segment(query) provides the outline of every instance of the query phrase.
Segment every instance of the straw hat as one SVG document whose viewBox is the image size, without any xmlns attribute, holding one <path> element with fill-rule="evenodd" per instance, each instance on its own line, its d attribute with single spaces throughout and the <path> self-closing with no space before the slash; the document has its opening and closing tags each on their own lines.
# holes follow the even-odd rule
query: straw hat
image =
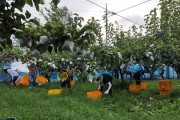
<svg viewBox="0 0 180 120">
<path fill-rule="evenodd" d="M 33 63 L 33 61 L 31 60 L 29 60 L 29 63 Z"/>
<path fill-rule="evenodd" d="M 40 59 L 37 61 L 41 62 L 44 60 Z"/>
<path fill-rule="evenodd" d="M 5 66 L 2 67 L 3 71 L 4 70 L 8 68 Z"/>
</svg>

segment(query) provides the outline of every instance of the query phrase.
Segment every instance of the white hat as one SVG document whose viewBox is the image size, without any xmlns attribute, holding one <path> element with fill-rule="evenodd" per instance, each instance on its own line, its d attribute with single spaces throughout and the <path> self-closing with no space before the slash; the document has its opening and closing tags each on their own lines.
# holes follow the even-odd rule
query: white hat
<svg viewBox="0 0 180 120">
<path fill-rule="evenodd" d="M 37 61 L 41 62 L 44 60 L 40 59 Z"/>
<path fill-rule="evenodd" d="M 33 60 L 29 60 L 29 63 L 33 63 Z"/>
<path fill-rule="evenodd" d="M 5 66 L 2 67 L 3 71 L 4 70 L 8 68 Z"/>
</svg>

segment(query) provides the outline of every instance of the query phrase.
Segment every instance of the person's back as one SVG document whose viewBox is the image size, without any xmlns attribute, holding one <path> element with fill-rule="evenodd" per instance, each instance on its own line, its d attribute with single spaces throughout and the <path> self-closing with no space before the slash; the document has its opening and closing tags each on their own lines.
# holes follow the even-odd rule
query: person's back
<svg viewBox="0 0 180 120">
<path fill-rule="evenodd" d="M 37 70 L 35 65 L 34 64 L 30 64 L 32 65 L 28 66 L 29 71 L 29 75 L 36 75 L 37 74 Z"/>
<path fill-rule="evenodd" d="M 106 83 L 111 82 L 112 84 L 112 79 L 113 79 L 111 75 L 107 74 L 102 74 L 103 78 L 103 83 L 106 84 Z"/>
<path fill-rule="evenodd" d="M 68 76 L 68 74 L 66 70 L 62 70 L 62 72 L 58 72 L 57 74 L 59 78 L 61 76 L 63 78 L 67 78 Z"/>
<path fill-rule="evenodd" d="M 140 85 L 141 83 L 142 78 L 141 78 L 144 73 L 144 71 L 142 70 L 140 70 L 136 72 L 133 76 L 133 77 L 136 81 L 136 85 Z"/>
<path fill-rule="evenodd" d="M 74 70 L 75 69 L 71 66 L 67 71 L 68 75 L 70 80 L 73 80 Z"/>
<path fill-rule="evenodd" d="M 96 79 L 100 82 L 97 82 L 98 86 L 98 90 L 102 92 L 105 85 L 108 84 L 108 89 L 103 93 L 106 94 L 110 94 L 108 95 L 112 96 L 112 79 L 113 79 L 111 75 L 107 74 L 102 74 Z"/>
<path fill-rule="evenodd" d="M 7 71 L 12 77 L 12 75 L 15 76 L 19 76 L 19 73 L 14 70 L 10 69 L 7 69 Z"/>
<path fill-rule="evenodd" d="M 137 78 L 138 76 L 138 78 L 142 76 L 144 74 L 143 70 L 141 70 L 137 71 L 134 75 L 134 78 Z"/>
<path fill-rule="evenodd" d="M 73 76 L 74 72 L 74 69 L 72 68 L 67 70 L 69 76 Z"/>
<path fill-rule="evenodd" d="M 3 66 L 3 68 L 4 72 L 8 74 L 9 76 L 8 81 L 8 85 L 9 89 L 12 81 L 14 85 L 15 88 L 16 84 L 17 83 L 15 83 L 19 75 L 19 73 L 14 70 L 11 69 L 6 67 L 7 66 Z"/>
</svg>

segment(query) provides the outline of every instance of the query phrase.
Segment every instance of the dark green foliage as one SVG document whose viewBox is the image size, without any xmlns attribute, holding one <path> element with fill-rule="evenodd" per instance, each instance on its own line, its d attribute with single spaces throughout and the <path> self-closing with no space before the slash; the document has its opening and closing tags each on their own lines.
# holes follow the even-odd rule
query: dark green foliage
<svg viewBox="0 0 180 120">
<path fill-rule="evenodd" d="M 39 4 L 43 4 L 44 3 L 43 0 L 16 0 L 9 2 L 7 1 L 9 0 L 1 0 L 0 5 L 0 28 L 1 34 L 0 32 L 0 37 L 6 40 L 6 42 L 7 46 L 11 48 L 11 43 L 12 45 L 11 39 L 10 41 L 11 31 L 14 29 L 21 30 L 25 27 L 25 23 L 27 22 L 32 23 L 30 22 L 37 24 L 38 26 L 39 22 L 35 19 L 30 19 L 28 22 L 28 20 L 31 16 L 30 12 L 28 11 L 26 11 L 25 15 L 21 12 L 23 12 L 23 6 L 24 8 L 25 4 L 29 4 L 31 6 L 35 5 L 37 11 L 39 11 Z M 60 0 L 55 0 L 51 2 L 53 2 L 56 7 Z M 17 8 L 20 12 L 15 11 Z M 19 39 L 22 39 L 24 37 L 19 37 Z M 22 32 L 21 33 L 22 35 Z"/>
</svg>

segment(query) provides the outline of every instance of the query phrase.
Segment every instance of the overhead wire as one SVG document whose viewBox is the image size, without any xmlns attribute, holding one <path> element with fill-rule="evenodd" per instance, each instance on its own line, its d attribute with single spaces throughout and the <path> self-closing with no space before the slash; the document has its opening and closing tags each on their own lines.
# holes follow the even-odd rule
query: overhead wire
<svg viewBox="0 0 180 120">
<path fill-rule="evenodd" d="M 68 9 L 71 11 L 75 11 L 88 12 L 105 12 L 103 11 L 95 11 L 83 10 L 74 10 Z"/>
<path fill-rule="evenodd" d="M 151 1 L 152 0 L 148 0 L 143 2 L 142 2 L 135 5 L 129 7 L 121 10 L 117 12 L 114 12 L 110 15 L 107 17 L 113 16 L 113 15 L 124 11 L 132 8 L 138 6 L 147 2 Z"/>
<path fill-rule="evenodd" d="M 132 8 L 145 3 L 150 1 L 152 0 L 148 0 L 137 4 L 124 9 L 117 12 L 113 12 L 109 10 L 107 11 L 112 14 L 109 16 L 108 17 L 115 15 L 116 15 L 122 18 L 135 24 L 140 25 L 138 23 L 131 20 L 123 16 L 118 14 L 119 13 Z M 107 9 L 89 0 L 86 0 L 89 2 L 101 8 L 106 10 Z M 80 11 L 93 12 L 105 12 L 103 11 L 95 11 L 81 10 L 70 10 L 73 11 Z M 32 7 L 30 6 L 24 6 L 27 7 Z M 100 19 L 100 21 L 101 21 L 101 20 Z"/>
<path fill-rule="evenodd" d="M 150 1 L 152 0 L 148 0 L 143 2 L 142 2 L 132 6 L 124 9 L 117 12 L 115 13 L 119 13 L 132 8 L 145 3 Z"/>
<path fill-rule="evenodd" d="M 111 17 L 112 15 L 116 15 L 122 18 L 135 24 L 139 25 L 141 25 L 125 17 L 118 14 L 117 13 L 124 11 L 137 6 L 145 3 L 151 1 L 149 0 L 145 1 L 140 3 L 127 8 L 119 11 L 117 12 L 113 12 L 109 10 L 107 11 L 111 13 Z M 96 5 L 97 6 L 99 6 L 101 8 L 106 10 L 107 9 L 89 0 L 86 0 L 89 2 Z"/>
</svg>

